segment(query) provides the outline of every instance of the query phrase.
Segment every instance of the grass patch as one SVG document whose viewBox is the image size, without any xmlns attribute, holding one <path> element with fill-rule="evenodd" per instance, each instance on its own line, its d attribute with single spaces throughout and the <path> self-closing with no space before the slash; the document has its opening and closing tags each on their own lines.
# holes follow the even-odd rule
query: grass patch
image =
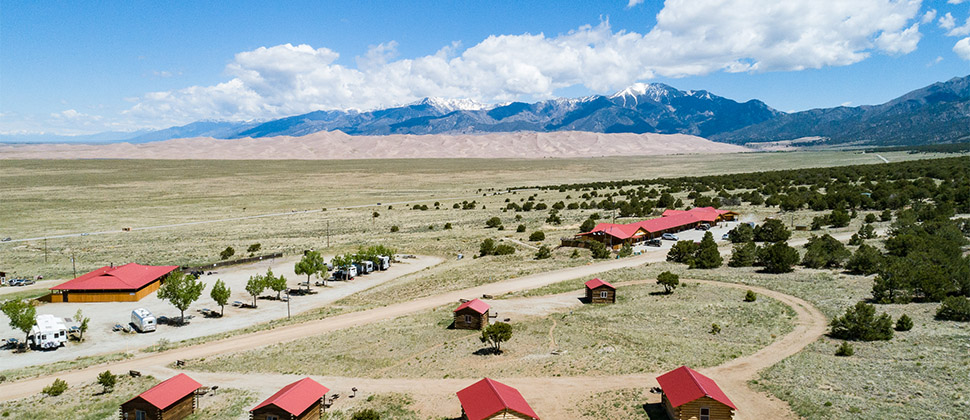
<svg viewBox="0 0 970 420">
<path fill-rule="evenodd" d="M 51 362 L 50 363 L 0 371 L 0 376 L 5 377 L 7 381 L 19 380 L 20 379 L 45 375 L 54 372 L 61 372 L 81 369 L 95 365 L 113 362 L 128 359 L 133 355 L 125 352 L 100 355 L 81 357 L 72 360 Z"/>
<path fill-rule="evenodd" d="M 351 419 L 354 413 L 360 410 L 371 409 L 377 412 L 382 419 L 408 420 L 416 420 L 421 418 L 417 412 L 412 406 L 414 401 L 408 394 L 396 393 L 371 394 L 368 398 L 353 400 L 354 406 L 335 409 L 331 409 L 325 412 L 321 418 L 323 420 L 347 420 Z M 346 401 L 341 401 L 341 403 L 346 403 Z"/>
<path fill-rule="evenodd" d="M 452 306 L 351 329 L 311 337 L 258 350 L 191 362 L 196 370 L 250 372 L 251 371 L 371 377 L 452 377 L 473 378 L 485 376 L 572 376 L 663 371 L 684 364 L 701 367 L 714 365 L 756 351 L 791 329 L 792 316 L 783 304 L 768 298 L 746 304 L 716 286 L 689 285 L 668 296 L 652 294 L 660 288 L 654 285 L 622 287 L 616 305 L 585 305 L 568 312 L 553 313 L 545 316 L 515 318 L 512 323 L 515 332 L 500 356 L 480 356 L 473 354 L 483 347 L 475 331 L 446 329 L 452 321 Z M 714 319 L 722 326 L 722 333 L 715 336 L 707 333 Z M 550 339 L 550 330 L 556 345 Z"/>
</svg>

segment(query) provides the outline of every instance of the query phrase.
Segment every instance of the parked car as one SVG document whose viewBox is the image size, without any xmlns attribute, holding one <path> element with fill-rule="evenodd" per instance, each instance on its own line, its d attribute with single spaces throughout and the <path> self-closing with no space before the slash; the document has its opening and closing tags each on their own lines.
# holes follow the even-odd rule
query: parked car
<svg viewBox="0 0 970 420">
<path fill-rule="evenodd" d="M 730 240 L 730 234 L 728 233 L 726 233 L 722 235 L 721 239 L 724 240 Z"/>
<path fill-rule="evenodd" d="M 700 224 L 694 229 L 697 230 L 706 231 L 710 229 L 711 227 L 709 224 L 705 223 L 701 224 Z"/>
<path fill-rule="evenodd" d="M 651 240 L 648 240 L 644 243 L 648 246 L 652 246 L 659 247 L 663 244 L 662 243 L 660 239 L 649 239 Z"/>
<path fill-rule="evenodd" d="M 662 235 L 662 239 L 667 240 L 679 240 L 679 238 L 677 235 L 670 233 L 665 233 Z"/>
</svg>

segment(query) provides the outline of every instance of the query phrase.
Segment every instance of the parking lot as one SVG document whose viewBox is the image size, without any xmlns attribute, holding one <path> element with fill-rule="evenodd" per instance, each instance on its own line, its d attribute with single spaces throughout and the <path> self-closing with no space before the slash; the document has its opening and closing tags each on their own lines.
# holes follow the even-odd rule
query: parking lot
<svg viewBox="0 0 970 420">
<path fill-rule="evenodd" d="M 722 236 L 732 229 L 737 226 L 740 222 L 736 221 L 722 222 L 717 225 L 712 227 L 707 231 L 691 229 L 675 233 L 679 240 L 688 240 L 698 242 L 702 240 L 706 232 L 711 232 L 716 242 L 721 243 L 728 242 L 727 240 L 723 240 Z M 661 246 L 659 247 L 645 245 L 641 244 L 634 247 L 634 253 L 655 252 L 666 252 L 678 241 L 672 240 L 661 240 Z"/>
</svg>

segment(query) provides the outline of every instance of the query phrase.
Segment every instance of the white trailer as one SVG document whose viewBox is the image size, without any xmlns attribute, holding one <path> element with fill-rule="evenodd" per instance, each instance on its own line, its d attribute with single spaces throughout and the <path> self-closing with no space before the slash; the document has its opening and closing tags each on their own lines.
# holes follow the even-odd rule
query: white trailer
<svg viewBox="0 0 970 420">
<path fill-rule="evenodd" d="M 375 267 L 373 262 L 369 260 L 366 260 L 361 263 L 364 269 L 364 274 L 367 274 L 373 272 Z"/>
<path fill-rule="evenodd" d="M 131 323 L 137 331 L 144 333 L 144 332 L 156 331 L 156 318 L 152 313 L 145 308 L 139 308 L 131 311 Z"/>
<path fill-rule="evenodd" d="M 388 256 L 378 256 L 379 263 L 378 266 L 381 271 L 387 270 L 389 268 L 390 264 L 390 257 Z"/>
<path fill-rule="evenodd" d="M 64 345 L 68 339 L 67 329 L 62 319 L 49 314 L 43 314 L 36 317 L 36 325 L 30 329 L 29 339 L 31 344 L 34 348 L 48 349 L 55 349 Z"/>
</svg>

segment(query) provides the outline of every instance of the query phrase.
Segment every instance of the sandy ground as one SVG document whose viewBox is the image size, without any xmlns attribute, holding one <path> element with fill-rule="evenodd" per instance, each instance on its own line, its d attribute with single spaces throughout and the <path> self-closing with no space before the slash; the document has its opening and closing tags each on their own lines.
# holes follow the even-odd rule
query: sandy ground
<svg viewBox="0 0 970 420">
<path fill-rule="evenodd" d="M 275 275 L 283 275 L 292 289 L 307 278 L 295 274 L 292 267 L 302 256 L 292 256 L 245 265 L 222 268 L 213 274 L 199 277 L 207 285 L 201 298 L 186 311 L 186 316 L 193 315 L 189 325 L 178 327 L 160 324 L 155 332 L 135 333 L 112 332 L 111 328 L 117 323 L 125 325 L 129 322 L 131 311 L 136 308 L 148 308 L 155 316 L 179 317 L 179 312 L 174 306 L 152 294 L 138 302 L 76 303 L 49 303 L 38 307 L 38 314 L 52 314 L 59 317 L 71 318 L 79 308 L 91 321 L 83 343 L 69 342 L 67 346 L 53 351 L 33 351 L 23 354 L 15 354 L 9 351 L 0 351 L 0 366 L 9 369 L 99 354 L 140 349 L 158 343 L 162 338 L 172 342 L 234 330 L 287 316 L 287 303 L 282 301 L 262 299 L 257 300 L 257 309 L 241 309 L 227 304 L 223 318 L 204 318 L 198 311 L 204 308 L 219 311 L 218 307 L 208 295 L 216 279 L 222 279 L 232 291 L 230 303 L 236 300 L 252 304 L 252 297 L 245 290 L 245 285 L 251 275 L 263 274 L 271 267 Z M 392 265 L 389 270 L 358 276 L 354 281 L 329 281 L 327 287 L 312 286 L 318 294 L 303 296 L 293 296 L 290 302 L 290 313 L 295 314 L 326 305 L 346 296 L 410 273 L 416 272 L 440 263 L 442 258 L 422 256 L 414 259 L 404 259 Z M 0 337 L 16 337 L 23 340 L 23 334 L 12 329 L 6 322 L 0 325 Z M 275 292 L 267 290 L 262 295 L 275 297 Z M 51 287 L 58 283 L 50 282 L 45 287 Z M 10 288 L 15 291 L 23 288 Z"/>
<path fill-rule="evenodd" d="M 207 138 L 178 139 L 140 144 L 121 143 L 104 145 L 35 144 L 29 145 L 0 144 L 0 159 L 281 159 L 320 160 L 343 159 L 436 158 L 554 158 L 747 152 L 751 150 L 741 146 L 713 142 L 696 136 L 676 134 L 610 134 L 583 132 L 564 132 L 546 133 L 526 132 L 465 135 L 414 135 L 352 136 L 337 131 L 316 133 L 300 137 L 286 136 L 254 139 L 250 138 L 226 140 Z"/>
</svg>

